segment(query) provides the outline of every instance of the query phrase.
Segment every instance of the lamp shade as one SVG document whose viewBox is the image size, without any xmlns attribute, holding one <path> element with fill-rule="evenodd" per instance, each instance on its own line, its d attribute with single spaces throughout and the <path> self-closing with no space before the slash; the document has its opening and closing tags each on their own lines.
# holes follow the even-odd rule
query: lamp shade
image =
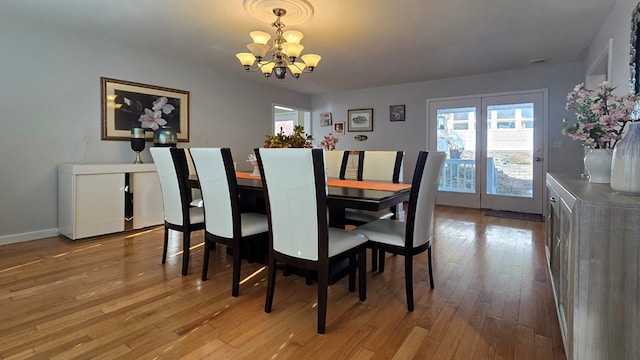
<svg viewBox="0 0 640 360">
<path fill-rule="evenodd" d="M 302 73 L 304 70 L 306 66 L 303 62 L 296 62 L 292 64 L 289 64 L 288 67 L 289 71 L 293 74 L 294 77 L 298 78 Z"/>
<path fill-rule="evenodd" d="M 286 43 L 282 44 L 282 50 L 287 56 L 292 57 L 298 57 L 304 48 L 304 46 L 300 44 L 294 43 Z"/>
<path fill-rule="evenodd" d="M 267 77 L 271 76 L 271 74 L 275 65 L 275 63 L 271 61 L 261 61 L 258 66 L 263 74 Z"/>
<path fill-rule="evenodd" d="M 290 30 L 289 31 L 285 31 L 282 35 L 288 43 L 292 43 L 299 44 L 302 39 L 305 36 L 300 31 Z"/>
<path fill-rule="evenodd" d="M 309 69 L 312 70 L 315 68 L 321 59 L 321 56 L 316 54 L 306 54 L 301 57 L 304 62 Z"/>
<path fill-rule="evenodd" d="M 247 47 L 255 57 L 259 58 L 263 58 L 266 54 L 269 49 L 269 46 L 264 44 L 256 43 L 251 43 L 247 45 Z"/>
<path fill-rule="evenodd" d="M 265 32 L 261 31 L 253 31 L 249 34 L 252 39 L 254 43 L 266 45 L 271 38 L 271 35 Z"/>
<path fill-rule="evenodd" d="M 249 53 L 239 53 L 235 55 L 243 66 L 248 67 L 252 66 L 255 60 L 255 56 L 253 54 Z"/>
</svg>

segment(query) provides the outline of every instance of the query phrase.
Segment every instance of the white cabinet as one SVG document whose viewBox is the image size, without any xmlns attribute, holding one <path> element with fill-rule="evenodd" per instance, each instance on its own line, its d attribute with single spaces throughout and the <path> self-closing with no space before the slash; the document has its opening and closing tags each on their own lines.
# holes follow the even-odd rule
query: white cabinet
<svg viewBox="0 0 640 360">
<path fill-rule="evenodd" d="M 63 164 L 58 167 L 58 219 L 59 233 L 73 240 L 157 225 L 163 223 L 163 212 L 160 185 L 154 164 Z"/>
<path fill-rule="evenodd" d="M 547 173 L 548 209 L 546 248 L 552 283 L 567 359 L 637 359 L 640 349 L 640 234 L 640 197 L 617 194 L 610 189 L 609 184 L 595 184 L 581 178 Z"/>
</svg>

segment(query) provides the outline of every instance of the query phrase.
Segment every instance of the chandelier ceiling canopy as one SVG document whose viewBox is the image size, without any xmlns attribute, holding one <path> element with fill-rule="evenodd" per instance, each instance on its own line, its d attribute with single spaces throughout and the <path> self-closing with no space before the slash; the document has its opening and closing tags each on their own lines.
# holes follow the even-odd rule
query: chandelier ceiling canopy
<svg viewBox="0 0 640 360">
<path fill-rule="evenodd" d="M 283 31 L 285 25 L 280 19 L 287 13 L 285 9 L 279 8 L 273 8 L 273 14 L 278 18 L 271 24 L 276 30 L 276 34 L 273 40 L 273 46 L 268 45 L 272 35 L 262 31 L 253 31 L 249 34 L 254 42 L 247 45 L 251 53 L 238 53 L 236 56 L 247 71 L 256 71 L 260 70 L 267 78 L 274 74 L 276 78 L 282 80 L 286 77 L 288 73 L 298 79 L 303 72 L 312 72 L 322 57 L 316 54 L 307 54 L 300 56 L 304 47 L 300 42 L 303 37 L 301 32 L 293 30 Z"/>
</svg>

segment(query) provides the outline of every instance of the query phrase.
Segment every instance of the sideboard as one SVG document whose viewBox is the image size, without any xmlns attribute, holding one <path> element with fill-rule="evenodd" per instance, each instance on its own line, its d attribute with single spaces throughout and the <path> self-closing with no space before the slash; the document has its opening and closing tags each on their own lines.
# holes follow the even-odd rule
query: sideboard
<svg viewBox="0 0 640 360">
<path fill-rule="evenodd" d="M 609 184 L 595 184 L 579 177 L 561 174 L 547 174 L 547 221 L 546 252 L 561 330 L 568 359 L 637 359 L 640 353 L 640 196 L 622 195 L 611 190 Z"/>
<path fill-rule="evenodd" d="M 72 240 L 158 225 L 164 222 L 161 190 L 155 164 L 63 164 L 58 166 L 58 223 L 59 233 Z"/>
</svg>

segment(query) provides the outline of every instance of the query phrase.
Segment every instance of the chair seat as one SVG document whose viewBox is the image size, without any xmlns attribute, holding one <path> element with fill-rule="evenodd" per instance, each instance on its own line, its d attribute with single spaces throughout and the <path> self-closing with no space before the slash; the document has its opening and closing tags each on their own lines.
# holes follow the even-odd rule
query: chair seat
<svg viewBox="0 0 640 360">
<path fill-rule="evenodd" d="M 345 219 L 355 221 L 361 223 L 366 223 L 374 221 L 380 219 L 389 219 L 394 215 L 389 209 L 385 209 L 378 211 L 374 211 L 351 209 L 345 209 Z"/>
<path fill-rule="evenodd" d="M 190 202 L 190 206 L 195 207 L 203 207 L 203 199 L 199 198 L 197 199 L 195 199 Z"/>
<path fill-rule="evenodd" d="M 241 213 L 241 236 L 244 237 L 266 232 L 268 232 L 268 219 L 266 215 L 255 213 L 247 212 L 245 213 Z"/>
<path fill-rule="evenodd" d="M 367 242 L 367 238 L 360 233 L 358 233 L 351 231 L 346 231 L 342 229 L 329 227 L 328 232 L 328 254 L 330 258 L 336 255 L 340 254 L 357 246 Z"/>
<path fill-rule="evenodd" d="M 406 223 L 395 220 L 385 219 L 381 220 L 377 220 L 360 226 L 353 230 L 354 232 L 358 232 L 367 237 L 369 241 L 401 247 L 405 246 Z"/>
<path fill-rule="evenodd" d="M 205 219 L 204 218 L 204 212 L 203 207 L 191 207 L 189 209 L 190 223 L 193 224 L 204 223 Z"/>
</svg>

